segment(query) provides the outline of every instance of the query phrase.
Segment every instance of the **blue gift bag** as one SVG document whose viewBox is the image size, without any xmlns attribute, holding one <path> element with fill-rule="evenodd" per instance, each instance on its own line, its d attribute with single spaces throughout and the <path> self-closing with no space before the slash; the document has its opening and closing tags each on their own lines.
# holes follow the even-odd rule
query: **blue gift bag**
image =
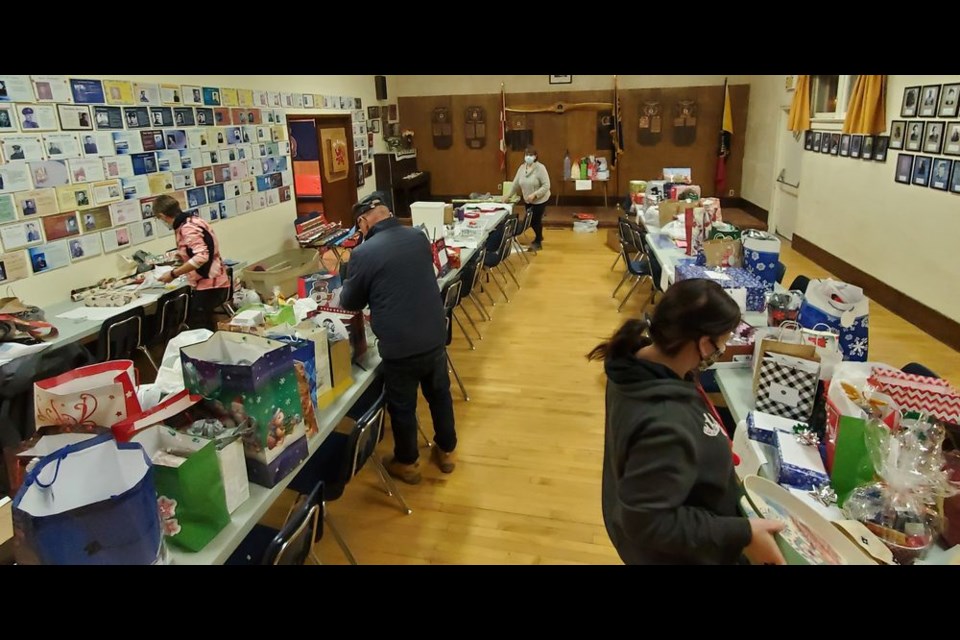
<svg viewBox="0 0 960 640">
<path fill-rule="evenodd" d="M 845 361 L 867 362 L 869 337 L 869 302 L 860 287 L 828 279 L 812 280 L 809 284 L 799 311 L 797 322 L 804 328 L 815 329 L 818 324 L 824 324 L 838 332 L 840 349 Z"/>
<path fill-rule="evenodd" d="M 77 564 L 141 565 L 155 563 L 161 555 L 162 535 L 152 467 L 140 444 L 132 443 L 117 443 L 107 433 L 77 444 L 69 445 L 41 459 L 27 475 L 14 500 L 15 555 L 19 563 L 56 565 Z"/>
<path fill-rule="evenodd" d="M 742 233 L 743 263 L 745 268 L 764 282 L 767 291 L 773 291 L 776 281 L 776 270 L 780 254 L 780 240 L 775 235 L 759 230 L 747 230 Z"/>
</svg>

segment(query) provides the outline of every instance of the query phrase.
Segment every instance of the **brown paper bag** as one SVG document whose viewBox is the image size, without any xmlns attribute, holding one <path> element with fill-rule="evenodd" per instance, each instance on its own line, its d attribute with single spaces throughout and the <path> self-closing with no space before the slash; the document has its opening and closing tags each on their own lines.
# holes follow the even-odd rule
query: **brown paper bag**
<svg viewBox="0 0 960 640">
<path fill-rule="evenodd" d="M 742 255 L 742 244 L 739 239 L 723 238 L 718 239 L 704 241 L 703 248 L 707 267 L 741 267 L 743 258 Z"/>
<path fill-rule="evenodd" d="M 658 205 L 659 217 L 660 225 L 661 227 L 674 220 L 676 216 L 684 212 L 687 207 L 692 206 L 686 202 L 671 201 L 661 201 Z"/>
</svg>

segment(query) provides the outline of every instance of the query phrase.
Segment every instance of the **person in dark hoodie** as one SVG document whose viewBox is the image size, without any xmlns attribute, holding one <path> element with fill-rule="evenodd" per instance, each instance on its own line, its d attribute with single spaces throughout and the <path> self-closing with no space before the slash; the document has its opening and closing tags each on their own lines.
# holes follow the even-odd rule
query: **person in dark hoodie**
<svg viewBox="0 0 960 640">
<path fill-rule="evenodd" d="M 741 318 L 738 304 L 715 282 L 703 279 L 682 280 L 671 286 L 657 306 L 651 321 L 633 319 L 626 322 L 608 341 L 597 346 L 587 357 L 592 360 L 604 360 L 607 377 L 605 443 L 602 483 L 602 509 L 607 533 L 625 564 L 738 564 L 744 556 L 753 564 L 784 564 L 784 560 L 772 535 L 783 528 L 778 521 L 746 518 L 737 512 L 741 491 L 734 470 L 732 444 L 708 398 L 696 382 L 695 375 L 715 363 Z"/>
</svg>

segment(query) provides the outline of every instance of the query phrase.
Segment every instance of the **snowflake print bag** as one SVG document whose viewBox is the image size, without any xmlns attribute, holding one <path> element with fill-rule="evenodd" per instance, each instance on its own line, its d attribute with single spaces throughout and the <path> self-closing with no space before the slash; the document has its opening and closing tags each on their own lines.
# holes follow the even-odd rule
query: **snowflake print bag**
<svg viewBox="0 0 960 640">
<path fill-rule="evenodd" d="M 56 565 L 137 565 L 158 563 L 164 555 L 153 469 L 141 445 L 134 443 L 118 443 L 107 433 L 78 443 L 69 445 L 41 458 L 29 472 L 14 499 L 14 551 L 18 563 Z"/>
<path fill-rule="evenodd" d="M 274 486 L 308 457 L 308 451 L 293 352 L 290 346 L 278 341 L 249 334 L 229 332 L 217 332 L 204 342 L 183 347 L 180 354 L 185 386 L 189 393 L 202 396 L 203 408 L 228 429 L 239 428 L 242 432 L 248 475 L 251 482 L 268 487 Z"/>
<path fill-rule="evenodd" d="M 828 279 L 811 280 L 800 308 L 798 322 L 805 329 L 815 329 L 821 323 L 839 332 L 841 350 L 844 360 L 866 362 L 868 354 L 868 331 L 869 301 L 861 288 L 846 283 Z"/>
<path fill-rule="evenodd" d="M 776 272 L 781 250 L 781 244 L 778 237 L 770 233 L 759 230 L 751 229 L 742 232 L 741 237 L 744 267 L 763 281 L 768 291 L 773 291 L 776 283 Z"/>
<path fill-rule="evenodd" d="M 58 376 L 34 383 L 35 409 L 35 427 L 52 426 L 109 427 L 131 416 L 139 414 L 141 409 L 136 392 L 136 372 L 132 360 L 115 360 L 78 368 Z"/>
</svg>

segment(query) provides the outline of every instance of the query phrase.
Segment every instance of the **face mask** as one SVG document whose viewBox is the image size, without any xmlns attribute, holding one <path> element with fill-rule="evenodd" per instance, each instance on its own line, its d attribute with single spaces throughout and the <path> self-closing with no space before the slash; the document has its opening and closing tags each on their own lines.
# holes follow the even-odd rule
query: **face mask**
<svg viewBox="0 0 960 640">
<path fill-rule="evenodd" d="M 524 158 L 526 164 L 531 164 L 536 160 L 535 156 L 530 155 L 526 155 Z"/>
<path fill-rule="evenodd" d="M 700 363 L 698 365 L 698 371 L 704 372 L 716 363 L 724 353 L 724 349 L 718 348 L 711 338 L 711 344 L 715 347 L 715 351 L 706 357 L 701 359 Z"/>
</svg>

